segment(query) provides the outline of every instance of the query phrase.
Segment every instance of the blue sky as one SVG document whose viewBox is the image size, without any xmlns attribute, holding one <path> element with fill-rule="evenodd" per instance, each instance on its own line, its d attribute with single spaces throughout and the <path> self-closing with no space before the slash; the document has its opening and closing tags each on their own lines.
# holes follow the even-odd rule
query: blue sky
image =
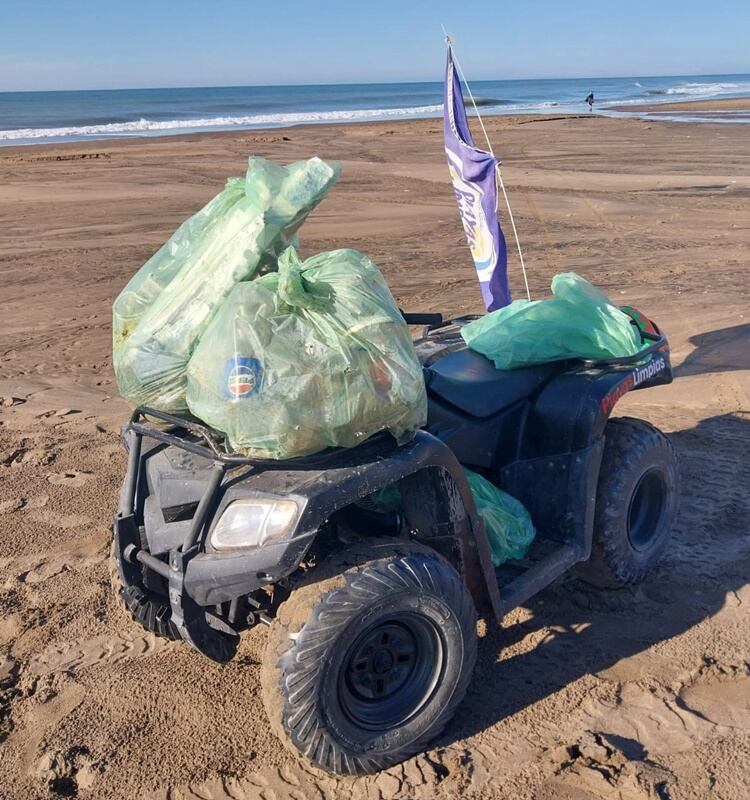
<svg viewBox="0 0 750 800">
<path fill-rule="evenodd" d="M 0 91 L 99 88 L 440 80 L 443 62 L 440 22 L 453 34 L 465 70 L 475 79 L 750 73 L 750 2 L 746 0 L 616 0 L 553 1 L 445 0 L 308 0 L 98 0 L 0 0 Z"/>
</svg>

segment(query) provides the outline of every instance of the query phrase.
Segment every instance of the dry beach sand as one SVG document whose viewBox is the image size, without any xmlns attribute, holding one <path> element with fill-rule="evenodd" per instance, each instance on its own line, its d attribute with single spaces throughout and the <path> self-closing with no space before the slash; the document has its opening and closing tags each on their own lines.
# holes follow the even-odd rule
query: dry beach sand
<svg viewBox="0 0 750 800">
<path fill-rule="evenodd" d="M 110 359 L 110 305 L 125 282 L 182 220 L 220 190 L 226 176 L 240 173 L 250 152 L 287 162 L 314 154 L 344 161 L 344 178 L 302 230 L 303 253 L 350 245 L 379 261 L 398 301 L 408 310 L 478 311 L 478 291 L 447 177 L 438 120 L 0 149 L 0 599 L 0 797 L 4 800 L 47 798 L 394 798 L 468 797 L 555 800 L 706 798 L 737 800 L 750 796 L 750 290 L 750 142 L 746 125 L 701 126 L 591 117 L 488 120 L 489 133 L 506 162 L 505 172 L 526 254 L 532 293 L 543 296 L 555 272 L 575 269 L 620 301 L 634 304 L 660 323 L 670 337 L 677 379 L 673 385 L 627 395 L 615 411 L 644 417 L 665 429 L 680 456 L 682 503 L 671 552 L 652 579 L 634 590 L 597 592 L 569 577 L 545 591 L 484 636 L 473 686 L 448 730 L 429 752 L 379 776 L 342 780 L 316 773 L 287 752 L 269 732 L 258 691 L 265 628 L 245 634 L 236 660 L 222 669 L 179 644 L 158 642 L 123 617 L 113 601 L 107 574 L 109 526 L 126 460 L 117 436 L 128 409 L 117 396 Z M 516 295 L 522 288 L 516 260 L 510 262 Z"/>
</svg>

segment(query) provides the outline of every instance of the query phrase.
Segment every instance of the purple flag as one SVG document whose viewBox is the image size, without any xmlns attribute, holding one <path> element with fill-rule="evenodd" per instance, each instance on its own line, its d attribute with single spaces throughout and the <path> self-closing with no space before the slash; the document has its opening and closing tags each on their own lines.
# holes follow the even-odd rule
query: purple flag
<svg viewBox="0 0 750 800">
<path fill-rule="evenodd" d="M 460 81 L 453 59 L 452 48 L 448 45 L 444 105 L 444 137 L 446 154 L 461 218 L 475 265 L 485 306 L 490 311 L 509 305 L 511 297 L 507 276 L 507 259 L 506 242 L 498 220 L 496 172 L 498 162 L 491 154 L 476 148 L 469 128 Z"/>
</svg>

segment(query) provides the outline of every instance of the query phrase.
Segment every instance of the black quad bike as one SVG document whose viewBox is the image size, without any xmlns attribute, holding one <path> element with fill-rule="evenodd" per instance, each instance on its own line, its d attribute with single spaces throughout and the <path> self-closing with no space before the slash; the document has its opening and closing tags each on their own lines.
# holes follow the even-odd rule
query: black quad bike
<svg viewBox="0 0 750 800">
<path fill-rule="evenodd" d="M 265 705 L 273 730 L 288 745 L 328 772 L 356 774 L 381 770 L 425 749 L 446 725 L 467 691 L 477 654 L 476 615 L 495 621 L 574 567 L 583 579 L 601 587 L 619 587 L 643 580 L 666 549 L 678 496 L 678 477 L 672 446 L 661 432 L 643 420 L 609 417 L 616 402 L 625 392 L 672 381 L 668 344 L 656 326 L 634 313 L 645 347 L 637 357 L 601 361 L 569 360 L 503 372 L 464 345 L 459 331 L 468 316 L 444 323 L 440 315 L 404 315 L 409 324 L 427 325 L 417 343 L 429 397 L 428 425 L 402 447 L 383 433 L 354 448 L 285 461 L 259 461 L 228 452 L 218 431 L 147 408 L 137 409 L 123 430 L 130 457 L 114 526 L 113 579 L 120 600 L 139 623 L 157 635 L 183 640 L 212 660 L 227 662 L 236 652 L 239 632 L 261 622 L 271 626 L 261 678 Z M 493 570 L 487 536 L 461 465 L 479 472 L 527 506 L 538 533 L 527 558 Z M 402 505 L 391 512 L 372 500 L 375 494 L 395 484 Z"/>
</svg>

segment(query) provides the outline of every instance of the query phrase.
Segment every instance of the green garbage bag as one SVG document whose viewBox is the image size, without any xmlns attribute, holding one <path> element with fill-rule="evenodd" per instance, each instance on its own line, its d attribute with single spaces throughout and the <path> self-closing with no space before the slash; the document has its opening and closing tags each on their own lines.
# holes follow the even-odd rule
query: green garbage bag
<svg viewBox="0 0 750 800">
<path fill-rule="evenodd" d="M 535 536 L 535 531 L 530 515 L 521 502 L 504 492 L 482 476 L 465 468 L 466 474 L 478 511 L 484 522 L 490 545 L 493 564 L 497 566 L 510 559 L 519 559 L 525 556 Z"/>
<path fill-rule="evenodd" d="M 508 369 L 572 358 L 603 358 L 634 356 L 643 346 L 637 327 L 633 325 L 629 316 L 614 306 L 602 292 L 575 273 L 561 273 L 553 278 L 551 286 L 554 298 L 538 301 L 516 300 L 510 304 L 464 326 L 461 331 L 462 337 L 470 348 L 492 360 L 499 369 Z"/>
<path fill-rule="evenodd" d="M 347 249 L 321 253 L 301 263 L 295 249 L 289 247 L 278 260 L 278 272 L 236 285 L 201 337 L 187 369 L 187 402 L 191 413 L 227 435 L 231 448 L 257 458 L 283 459 L 313 453 L 329 447 L 353 447 L 380 430 L 388 430 L 402 442 L 426 422 L 426 395 L 422 371 L 407 327 L 377 266 L 361 253 Z"/>
<path fill-rule="evenodd" d="M 524 558 L 535 536 L 535 530 L 529 513 L 519 501 L 503 491 L 479 474 L 464 468 L 465 473 L 479 514 L 483 519 L 490 544 L 493 566 L 498 566 L 507 560 Z M 380 511 L 394 511 L 402 507 L 401 493 L 397 484 L 391 484 L 368 496 L 367 500 Z"/>
<path fill-rule="evenodd" d="M 117 298 L 113 306 L 113 351 L 118 358 L 127 339 L 131 335 L 146 312 L 165 287 L 169 284 L 185 263 L 204 243 L 203 238 L 228 212 L 244 195 L 244 179 L 235 177 L 228 179 L 225 189 L 200 210 L 181 225 L 170 238 L 134 275 Z"/>
<path fill-rule="evenodd" d="M 176 414 L 186 414 L 185 388 L 187 364 L 199 336 L 236 283 L 252 278 L 257 272 L 275 268 L 277 255 L 296 240 L 296 232 L 309 212 L 317 205 L 339 176 L 339 167 L 315 158 L 281 167 L 258 157 L 250 157 L 246 177 L 230 179 L 224 191 L 178 229 L 168 242 L 147 262 L 122 291 L 113 307 L 113 363 L 120 393 L 132 406 L 145 405 Z"/>
<path fill-rule="evenodd" d="M 402 496 L 398 484 L 394 483 L 388 485 L 377 491 L 367 496 L 366 500 L 374 506 L 377 510 L 386 512 L 399 510 L 402 506 Z"/>
</svg>

